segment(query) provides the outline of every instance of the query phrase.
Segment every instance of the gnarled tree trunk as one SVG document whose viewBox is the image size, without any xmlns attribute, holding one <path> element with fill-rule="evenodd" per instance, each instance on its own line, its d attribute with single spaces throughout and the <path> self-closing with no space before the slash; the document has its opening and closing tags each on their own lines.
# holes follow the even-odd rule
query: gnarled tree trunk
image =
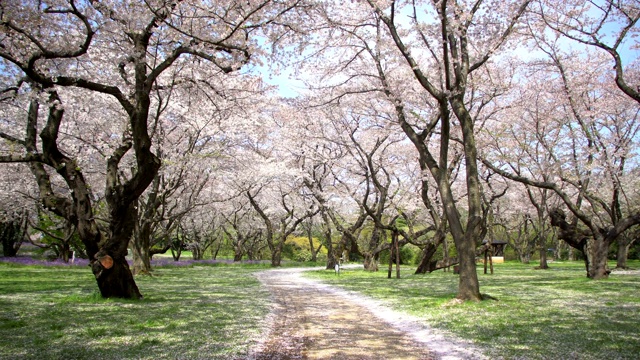
<svg viewBox="0 0 640 360">
<path fill-rule="evenodd" d="M 106 298 L 110 297 L 114 297 L 134 299 L 140 299 L 142 296 L 134 280 L 126 258 L 128 244 L 133 234 L 135 223 L 135 208 L 132 202 L 126 208 L 120 207 L 112 209 L 109 230 L 109 237 L 101 246 L 99 251 L 92 257 L 91 266 L 102 296 Z"/>
<path fill-rule="evenodd" d="M 433 272 L 437 267 L 437 261 L 432 260 L 434 255 L 436 254 L 438 248 L 442 242 L 443 236 L 440 240 L 434 239 L 435 241 L 427 244 L 422 250 L 421 255 L 421 259 L 415 272 L 415 274 L 425 274 L 428 272 Z"/>
<path fill-rule="evenodd" d="M 582 253 L 584 258 L 587 275 L 587 277 L 594 279 L 600 279 L 608 277 L 610 271 L 607 264 L 607 258 L 610 242 L 607 237 L 600 234 L 593 234 L 589 231 L 578 229 L 576 225 L 571 224 L 566 221 L 566 216 L 562 210 L 558 209 L 553 209 L 550 213 L 551 225 L 559 228 L 558 238 L 565 241 L 569 245 Z"/>
<path fill-rule="evenodd" d="M 0 222 L 0 236 L 2 243 L 4 257 L 15 257 L 25 237 L 27 224 L 27 217 L 24 213 L 21 218 L 15 219 L 8 219 Z"/>
<path fill-rule="evenodd" d="M 631 245 L 633 244 L 640 233 L 638 233 L 634 236 L 620 236 L 617 240 L 617 246 L 618 244 L 617 253 L 617 258 L 616 256 L 617 261 L 616 268 L 619 269 L 626 269 L 628 268 L 627 264 L 628 252 Z"/>
</svg>

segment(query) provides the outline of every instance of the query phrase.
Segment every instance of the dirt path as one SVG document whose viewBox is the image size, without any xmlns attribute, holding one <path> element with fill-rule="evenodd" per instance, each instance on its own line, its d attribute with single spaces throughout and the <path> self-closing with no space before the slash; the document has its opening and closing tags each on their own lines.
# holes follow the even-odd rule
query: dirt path
<svg viewBox="0 0 640 360">
<path fill-rule="evenodd" d="M 352 292 L 348 292 L 301 276 L 302 269 L 280 269 L 258 273 L 257 277 L 271 292 L 275 306 L 269 318 L 269 326 L 252 356 L 255 360 L 288 359 L 402 359 L 408 360 L 455 359 L 483 359 L 481 353 L 470 344 L 448 340 L 441 335 L 433 333 L 430 329 L 409 316 L 393 311 L 376 301 Z"/>
</svg>

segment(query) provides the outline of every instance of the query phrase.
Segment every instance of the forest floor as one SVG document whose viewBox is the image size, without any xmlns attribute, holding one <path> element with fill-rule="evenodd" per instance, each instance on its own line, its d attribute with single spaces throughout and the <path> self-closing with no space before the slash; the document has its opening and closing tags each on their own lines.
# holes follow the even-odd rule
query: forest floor
<svg viewBox="0 0 640 360">
<path fill-rule="evenodd" d="M 412 317 L 388 308 L 380 302 L 359 294 L 324 284 L 316 280 L 305 278 L 301 273 L 308 269 L 280 269 L 260 272 L 256 276 L 270 292 L 275 306 L 268 318 L 267 325 L 261 340 L 254 350 L 252 358 L 257 360 L 280 359 L 389 359 L 423 360 L 484 359 L 482 352 L 470 343 L 444 336 Z"/>
</svg>

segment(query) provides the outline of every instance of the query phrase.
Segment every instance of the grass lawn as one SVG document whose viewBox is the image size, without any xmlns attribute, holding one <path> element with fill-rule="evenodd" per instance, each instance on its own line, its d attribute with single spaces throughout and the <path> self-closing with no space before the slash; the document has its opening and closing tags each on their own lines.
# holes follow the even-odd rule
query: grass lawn
<svg viewBox="0 0 640 360">
<path fill-rule="evenodd" d="M 267 267 L 262 265 L 158 267 L 153 277 L 137 277 L 137 282 L 145 298 L 141 301 L 102 299 L 89 269 L 85 267 L 26 266 L 0 262 L 0 359 L 123 359 L 224 359 L 245 358 L 249 349 L 260 335 L 261 326 L 269 309 L 269 295 L 251 274 Z M 416 315 L 435 327 L 474 341 L 492 358 L 523 359 L 637 359 L 640 352 L 640 275 L 614 274 L 604 282 L 587 280 L 582 263 L 556 263 L 547 271 L 533 270 L 533 265 L 513 263 L 495 265 L 495 275 L 484 275 L 478 267 L 482 293 L 497 297 L 498 301 L 458 304 L 452 302 L 457 290 L 457 275 L 440 271 L 429 275 L 413 275 L 413 269 L 405 268 L 401 279 L 386 279 L 386 270 L 375 273 L 345 269 L 339 277 L 332 271 L 316 271 L 307 275 L 387 301 L 391 306 Z M 640 269 L 640 262 L 630 262 L 630 266 Z"/>
<path fill-rule="evenodd" d="M 320 271 L 306 274 L 312 277 L 386 301 L 393 307 L 420 317 L 435 328 L 448 331 L 460 337 L 472 340 L 486 351 L 490 358 L 525 359 L 638 359 L 640 355 L 640 275 L 612 274 L 608 280 L 593 281 L 586 278 L 583 262 L 565 263 L 554 262 L 549 270 L 533 270 L 534 264 L 525 265 L 518 263 L 496 264 L 494 275 L 484 275 L 479 265 L 478 270 L 482 293 L 496 297 L 498 301 L 457 304 L 453 300 L 457 291 L 458 277 L 451 272 L 438 271 L 427 275 L 412 275 L 415 269 L 405 268 L 400 279 L 388 279 L 386 270 L 375 273 L 345 269 L 339 277 L 332 271 Z M 630 267 L 640 268 L 640 261 L 629 262 Z"/>
<path fill-rule="evenodd" d="M 0 263 L 0 359 L 224 359 L 243 358 L 259 336 L 263 319 L 268 312 L 268 294 L 250 273 L 265 267 L 253 266 L 214 266 L 168 267 L 156 269 L 154 276 L 135 278 L 145 298 L 140 301 L 102 299 L 90 270 L 86 267 L 57 267 L 29 266 Z"/>
</svg>

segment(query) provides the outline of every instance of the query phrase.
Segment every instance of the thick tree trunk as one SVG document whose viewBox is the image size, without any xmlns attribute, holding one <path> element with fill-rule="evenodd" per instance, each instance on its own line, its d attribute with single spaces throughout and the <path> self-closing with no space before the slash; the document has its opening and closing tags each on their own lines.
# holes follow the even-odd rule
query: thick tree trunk
<svg viewBox="0 0 640 360">
<path fill-rule="evenodd" d="M 627 262 L 629 248 L 634 241 L 634 239 L 629 236 L 623 236 L 618 237 L 617 260 L 616 269 L 628 269 Z"/>
<path fill-rule="evenodd" d="M 234 257 L 233 261 L 236 262 L 238 262 L 242 260 L 243 253 L 242 251 L 238 251 L 237 247 L 236 250 L 234 253 Z"/>
<path fill-rule="evenodd" d="M 368 250 L 363 252 L 364 258 L 364 269 L 368 271 L 378 271 L 378 265 L 376 259 L 378 245 L 379 245 L 384 234 L 382 230 L 376 227 L 372 233 L 369 241 Z"/>
<path fill-rule="evenodd" d="M 587 276 L 592 279 L 600 279 L 607 278 L 610 272 L 608 268 L 607 260 L 610 241 L 604 235 L 599 233 L 595 235 L 587 231 L 581 230 L 566 221 L 566 216 L 562 210 L 555 209 L 550 212 L 551 225 L 558 227 L 558 238 L 564 240 L 567 244 L 581 252 L 584 258 Z"/>
<path fill-rule="evenodd" d="M 455 206 L 455 202 L 448 183 L 448 177 L 441 176 L 439 180 L 439 188 L 450 228 L 458 254 L 459 268 L 459 282 L 457 298 L 461 300 L 480 301 L 482 297 L 480 292 L 475 260 L 476 234 L 479 233 L 479 218 L 467 219 L 467 232 L 463 230 L 458 211 Z"/>
<path fill-rule="evenodd" d="M 374 272 L 379 270 L 378 267 L 378 263 L 376 257 L 373 253 L 369 252 L 365 252 L 364 255 L 364 268 L 366 271 L 370 271 Z"/>
<path fill-rule="evenodd" d="M 595 280 L 607 278 L 609 275 L 610 271 L 608 267 L 608 255 L 609 243 L 602 236 L 598 236 L 594 239 L 588 239 L 585 249 L 585 259 L 588 263 L 587 265 L 588 277 Z"/>
<path fill-rule="evenodd" d="M 538 267 L 538 269 L 545 270 L 549 268 L 549 264 L 547 264 L 547 249 L 544 248 L 544 245 L 541 249 L 540 247 L 540 264 Z"/>
<path fill-rule="evenodd" d="M 97 281 L 102 297 L 107 298 L 115 297 L 119 298 L 136 299 L 141 299 L 142 296 L 134 280 L 126 259 L 122 257 L 110 260 L 106 256 L 100 261 L 94 261 L 92 265 L 92 270 Z"/>
<path fill-rule="evenodd" d="M 271 266 L 274 267 L 279 267 L 281 266 L 282 252 L 282 246 L 276 246 L 271 249 Z"/>
<path fill-rule="evenodd" d="M 5 257 L 16 257 L 19 249 L 23 241 L 25 233 L 26 227 L 26 217 L 23 221 L 14 220 L 4 221 L 0 222 L 0 237 L 2 241 L 3 253 Z M 20 224 L 24 222 L 24 226 Z"/>
<path fill-rule="evenodd" d="M 70 244 L 67 242 L 63 242 L 60 247 L 60 257 L 63 261 L 63 262 L 67 263 L 69 262 L 72 255 L 72 252 L 70 248 Z"/>
<path fill-rule="evenodd" d="M 475 255 L 475 241 L 472 237 L 465 236 L 462 242 L 456 244 L 458 255 L 460 269 L 459 288 L 457 298 L 461 300 L 470 300 L 475 301 L 482 300 L 479 288 L 479 283 L 477 273 Z"/>
<path fill-rule="evenodd" d="M 149 275 L 151 272 L 151 266 L 150 241 L 150 233 L 146 231 L 145 232 L 144 225 L 143 228 L 131 241 L 131 246 L 133 258 L 133 274 L 140 275 Z"/>
<path fill-rule="evenodd" d="M 618 269 L 628 269 L 627 262 L 628 252 L 630 245 L 631 244 L 618 244 L 617 254 L 616 256 L 617 260 L 616 267 Z"/>
<path fill-rule="evenodd" d="M 334 251 L 328 251 L 327 261 L 326 268 L 327 270 L 331 270 L 335 268 L 335 266 L 338 262 L 334 253 Z"/>
<path fill-rule="evenodd" d="M 435 270 L 438 261 L 431 260 L 436 253 L 439 246 L 445 241 L 445 235 L 442 230 L 438 230 L 435 235 L 433 241 L 427 244 L 422 250 L 421 255 L 421 259 L 415 272 L 415 274 L 426 274 L 427 272 L 431 272 Z M 445 254 L 445 259 L 449 255 Z"/>
<path fill-rule="evenodd" d="M 113 297 L 135 299 L 140 299 L 142 296 L 134 280 L 133 276 L 126 259 L 127 251 L 127 246 L 133 234 L 135 223 L 135 209 L 133 203 L 127 206 L 123 206 L 111 210 L 110 229 L 110 236 L 102 245 L 91 261 L 91 267 L 98 284 L 102 296 L 106 298 Z"/>
<path fill-rule="evenodd" d="M 463 139 L 466 179 L 466 184 L 468 208 L 468 218 L 466 222 L 466 228 L 462 237 L 454 235 L 458 257 L 460 261 L 460 275 L 458 299 L 475 301 L 482 300 L 476 269 L 475 248 L 482 241 L 483 225 L 481 198 L 481 190 L 478 177 L 477 150 L 474 131 L 474 122 L 464 103 L 464 92 L 450 99 L 451 108 L 460 122 Z M 450 216 L 449 224 L 453 223 Z"/>
<path fill-rule="evenodd" d="M 437 262 L 432 260 L 432 259 L 435 254 L 437 250 L 437 246 L 429 242 L 423 249 L 421 253 L 421 259 L 415 272 L 415 274 L 425 274 L 434 270 L 436 266 Z"/>
</svg>

